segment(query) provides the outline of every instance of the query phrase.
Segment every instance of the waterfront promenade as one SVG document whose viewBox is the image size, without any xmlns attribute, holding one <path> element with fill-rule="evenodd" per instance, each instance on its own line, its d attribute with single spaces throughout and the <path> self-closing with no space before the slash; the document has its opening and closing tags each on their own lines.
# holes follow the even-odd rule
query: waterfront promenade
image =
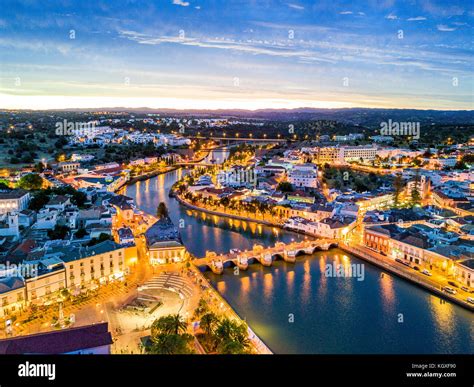
<svg viewBox="0 0 474 387">
<path fill-rule="evenodd" d="M 411 268 L 407 268 L 387 257 L 377 253 L 361 245 L 351 245 L 343 242 L 338 245 L 340 249 L 352 254 L 381 268 L 409 281 L 416 285 L 421 287 L 441 297 L 457 304 L 473 312 L 474 312 L 474 305 L 468 303 L 460 293 L 453 295 L 443 291 L 443 284 L 434 278 L 426 276 Z"/>
<path fill-rule="evenodd" d="M 240 317 L 217 290 L 213 286 L 197 267 L 191 265 L 191 267 L 199 281 L 206 289 L 203 293 L 203 297 L 206 302 L 214 308 L 215 311 L 226 316 L 231 319 L 246 323 L 248 327 L 249 339 L 251 342 L 253 347 L 257 354 L 264 354 L 268 355 L 273 353 L 269 347 L 258 337 L 248 325 L 246 321 L 243 321 Z"/>
</svg>

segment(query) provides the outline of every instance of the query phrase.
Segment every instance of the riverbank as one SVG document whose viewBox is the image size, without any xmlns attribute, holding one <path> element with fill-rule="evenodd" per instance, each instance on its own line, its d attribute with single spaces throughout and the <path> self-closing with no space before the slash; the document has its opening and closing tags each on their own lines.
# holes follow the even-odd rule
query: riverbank
<svg viewBox="0 0 474 387">
<path fill-rule="evenodd" d="M 282 228 L 280 224 L 273 222 L 241 216 L 232 214 L 225 213 L 220 211 L 211 210 L 194 205 L 187 202 L 178 195 L 172 196 L 181 204 L 191 209 L 212 215 L 214 215 L 233 219 L 238 220 L 251 222 L 268 226 L 273 227 L 277 227 Z"/>
<path fill-rule="evenodd" d="M 356 247 L 352 247 L 344 243 L 339 243 L 338 247 L 342 250 L 354 255 L 359 258 L 395 275 L 408 281 L 415 285 L 423 288 L 434 294 L 465 308 L 474 313 L 474 306 L 463 300 L 450 294 L 445 292 L 434 282 L 430 283 L 428 277 L 425 279 L 418 278 L 418 277 L 407 272 L 401 268 L 398 268 L 372 256 L 371 253 Z"/>
<path fill-rule="evenodd" d="M 121 188 L 122 188 L 129 185 L 137 183 L 139 181 L 144 181 L 162 174 L 168 173 L 180 168 L 180 166 L 172 166 L 174 167 L 170 167 L 165 170 L 158 170 L 132 178 L 125 183 Z"/>
<path fill-rule="evenodd" d="M 237 320 L 241 323 L 247 324 L 249 335 L 249 340 L 251 341 L 254 348 L 257 352 L 257 354 L 264 354 L 268 355 L 273 353 L 267 345 L 255 334 L 246 321 L 243 320 L 229 304 L 221 294 L 214 287 L 210 282 L 201 272 L 195 265 L 191 265 L 191 269 L 195 272 L 197 277 L 201 280 L 201 284 L 206 284 L 207 288 L 213 294 L 210 297 L 211 301 L 213 299 L 219 300 L 218 301 L 219 306 L 223 313 L 225 312 L 230 318 Z"/>
</svg>

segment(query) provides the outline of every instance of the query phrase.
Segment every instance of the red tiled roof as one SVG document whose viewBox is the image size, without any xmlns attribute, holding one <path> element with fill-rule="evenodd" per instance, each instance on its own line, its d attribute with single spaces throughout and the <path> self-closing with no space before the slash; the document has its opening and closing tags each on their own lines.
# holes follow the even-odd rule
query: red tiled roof
<svg viewBox="0 0 474 387">
<path fill-rule="evenodd" d="M 14 249 L 13 253 L 21 252 L 25 254 L 27 254 L 33 249 L 36 247 L 36 241 L 32 239 L 28 239 L 24 241 Z"/>
</svg>

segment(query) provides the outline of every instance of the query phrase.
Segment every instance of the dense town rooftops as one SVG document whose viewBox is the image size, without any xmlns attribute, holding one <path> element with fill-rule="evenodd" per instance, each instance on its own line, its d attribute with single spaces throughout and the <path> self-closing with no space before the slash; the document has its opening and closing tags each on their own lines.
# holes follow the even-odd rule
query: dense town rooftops
<svg viewBox="0 0 474 387">
<path fill-rule="evenodd" d="M 123 248 L 122 246 L 110 240 L 107 240 L 92 246 L 63 246 L 51 249 L 46 252 L 47 255 L 52 256 L 56 255 L 65 262 L 69 262 L 81 259 L 114 251 Z"/>
</svg>

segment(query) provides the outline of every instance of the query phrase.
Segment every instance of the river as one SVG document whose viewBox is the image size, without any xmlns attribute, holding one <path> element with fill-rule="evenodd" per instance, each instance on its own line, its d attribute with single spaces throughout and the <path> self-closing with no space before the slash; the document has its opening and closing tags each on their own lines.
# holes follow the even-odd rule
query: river
<svg viewBox="0 0 474 387">
<path fill-rule="evenodd" d="M 294 265 L 277 260 L 271 268 L 265 268 L 258 264 L 251 265 L 247 271 L 234 276 L 232 269 L 226 269 L 224 275 L 218 276 L 206 271 L 206 275 L 237 312 L 268 345 L 276 353 L 357 354 L 391 353 L 396 354 L 431 353 L 474 353 L 474 322 L 472 313 L 456 305 L 449 303 L 406 281 L 386 273 L 357 258 L 338 249 L 327 252 L 320 252 L 310 257 L 299 257 Z M 167 204 L 172 219 L 180 228 L 184 244 L 190 252 L 199 257 L 204 256 L 206 251 L 228 252 L 230 248 L 249 249 L 255 244 L 272 245 L 278 241 L 286 242 L 302 239 L 301 235 L 271 227 L 208 215 L 187 209 L 168 196 L 169 188 L 187 171 L 177 170 L 127 187 L 126 194 L 134 199 L 138 207 L 154 215 L 160 200 Z M 326 265 L 335 262 L 364 265 L 364 279 L 328 277 L 324 275 Z M 219 163 L 228 155 L 225 151 L 215 151 L 209 157 Z"/>
</svg>

